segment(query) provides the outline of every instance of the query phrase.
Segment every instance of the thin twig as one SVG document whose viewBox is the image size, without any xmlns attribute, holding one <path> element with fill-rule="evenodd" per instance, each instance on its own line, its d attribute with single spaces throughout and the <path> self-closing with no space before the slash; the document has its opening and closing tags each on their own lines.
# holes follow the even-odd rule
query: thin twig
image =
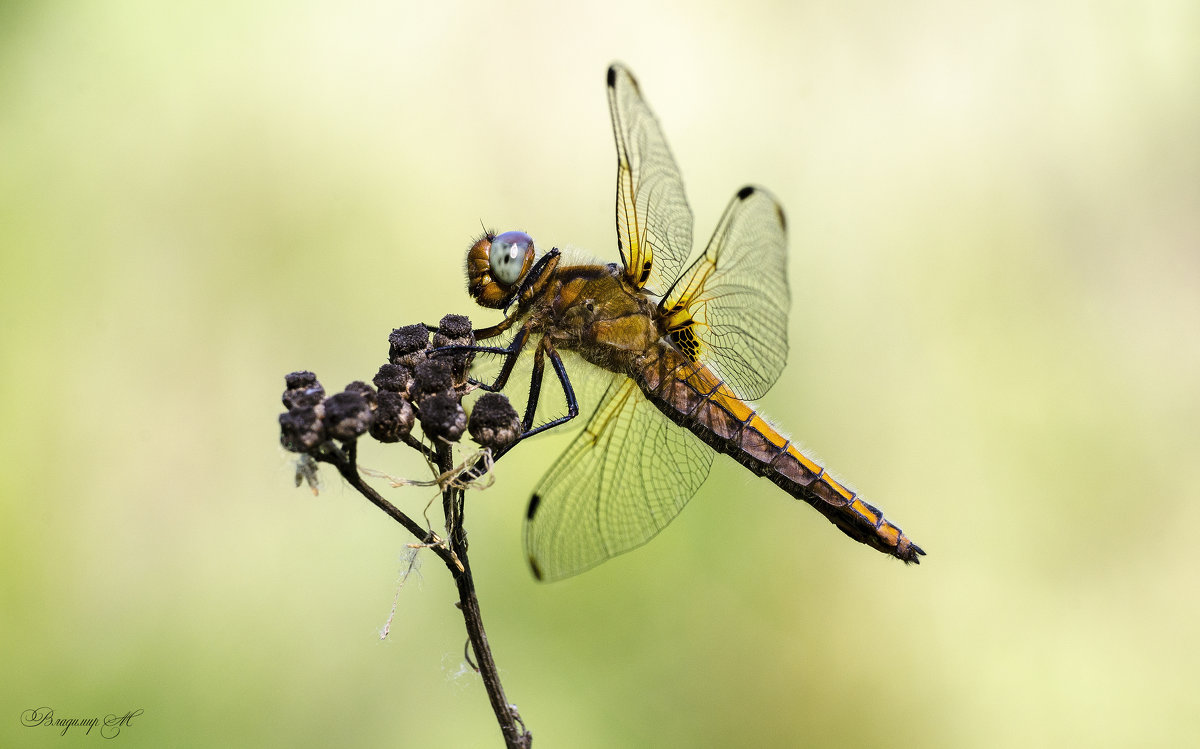
<svg viewBox="0 0 1200 749">
<path fill-rule="evenodd" d="M 459 591 L 460 605 L 469 639 L 478 661 L 478 668 L 494 712 L 500 725 L 508 749 L 529 749 L 533 738 L 525 728 L 515 707 L 508 703 L 486 635 L 467 553 L 467 541 L 464 525 L 464 492 L 459 486 L 450 485 L 443 491 L 443 505 L 446 512 L 447 528 L 451 550 L 464 567 L 462 571 L 454 576 Z M 440 444 L 438 448 L 438 467 L 444 473 L 450 471 L 454 464 L 450 445 Z"/>
<path fill-rule="evenodd" d="M 315 456 L 317 460 L 333 465 L 351 486 L 430 548 L 446 565 L 455 580 L 459 596 L 459 607 L 462 612 L 471 648 L 475 653 L 478 665 L 471 663 L 479 672 L 508 749 L 530 749 L 532 736 L 525 727 L 516 708 L 507 702 L 498 671 L 488 643 L 468 558 L 466 534 L 463 524 L 464 510 L 464 492 L 459 481 L 447 482 L 443 489 L 443 503 L 447 524 L 448 544 L 434 533 L 425 529 L 384 498 L 364 481 L 356 466 L 356 444 L 350 441 L 344 451 L 336 449 L 323 450 Z M 436 458 L 439 471 L 445 474 L 453 470 L 453 453 L 450 444 L 441 443 L 437 445 Z"/>
<path fill-rule="evenodd" d="M 361 478 L 354 461 L 356 453 L 353 442 L 350 446 L 345 455 L 338 451 L 327 451 L 317 456 L 318 460 L 333 465 L 347 482 L 361 494 L 383 511 L 431 549 L 457 575 L 459 565 L 453 553 L 437 534 L 425 529 L 380 495 Z"/>
</svg>

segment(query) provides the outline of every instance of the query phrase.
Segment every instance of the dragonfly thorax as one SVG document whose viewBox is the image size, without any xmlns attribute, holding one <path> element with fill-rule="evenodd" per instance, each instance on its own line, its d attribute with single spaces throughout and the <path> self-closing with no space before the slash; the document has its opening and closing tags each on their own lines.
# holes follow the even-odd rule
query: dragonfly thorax
<svg viewBox="0 0 1200 749">
<path fill-rule="evenodd" d="M 578 351 L 586 360 L 611 370 L 628 371 L 635 359 L 657 345 L 662 336 L 655 321 L 653 303 L 643 294 L 627 285 L 619 274 L 613 274 L 607 265 L 590 265 L 560 269 L 542 325 L 558 346 Z"/>
</svg>

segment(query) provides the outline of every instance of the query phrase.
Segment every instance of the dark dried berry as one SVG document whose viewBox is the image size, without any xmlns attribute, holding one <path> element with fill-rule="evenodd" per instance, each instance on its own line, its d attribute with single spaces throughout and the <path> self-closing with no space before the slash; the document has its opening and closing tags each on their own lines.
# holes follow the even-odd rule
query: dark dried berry
<svg viewBox="0 0 1200 749">
<path fill-rule="evenodd" d="M 406 398 L 398 393 L 381 389 L 377 395 L 377 406 L 372 415 L 369 433 L 378 441 L 388 443 L 399 441 L 410 433 L 415 419 L 412 407 Z"/>
<path fill-rule="evenodd" d="M 418 404 L 418 416 L 425 434 L 432 439 L 442 439 L 453 442 L 460 438 L 466 427 L 466 414 L 457 398 L 447 393 L 439 393 L 426 398 Z"/>
<path fill-rule="evenodd" d="M 306 388 L 320 385 L 315 374 L 309 371 L 297 371 L 285 375 L 286 389 L 293 389 Z"/>
<path fill-rule="evenodd" d="M 522 425 L 517 413 L 506 396 L 499 393 L 486 393 L 477 400 L 471 412 L 468 427 L 471 437 L 482 446 L 495 449 L 511 443 L 523 432 Z"/>
<path fill-rule="evenodd" d="M 419 363 L 414 370 L 412 392 L 415 400 L 419 403 L 424 398 L 439 393 L 448 393 L 453 387 L 454 383 L 450 364 L 440 359 L 429 359 Z"/>
<path fill-rule="evenodd" d="M 452 340 L 461 340 L 472 336 L 473 330 L 471 322 L 469 318 L 462 315 L 448 314 L 443 317 L 439 323 L 437 334 Z"/>
<path fill-rule="evenodd" d="M 361 394 L 354 392 L 344 392 L 333 395 L 324 401 L 325 414 L 324 419 L 327 433 L 333 438 L 345 441 L 354 439 L 367 431 L 370 421 L 370 409 L 365 398 Z"/>
<path fill-rule="evenodd" d="M 394 329 L 389 336 L 389 360 L 393 363 L 412 366 L 425 357 L 424 351 L 429 347 L 429 331 L 423 324 L 417 324 Z"/>
<path fill-rule="evenodd" d="M 287 408 L 315 407 L 324 397 L 325 392 L 314 373 L 306 371 L 297 371 L 285 376 L 286 389 L 282 397 L 283 405 Z"/>
<path fill-rule="evenodd" d="M 408 392 L 412 379 L 411 371 L 407 367 L 391 363 L 383 364 L 373 379 L 374 384 L 382 391 L 386 390 L 399 393 L 404 393 Z"/>
<path fill-rule="evenodd" d="M 367 402 L 369 406 L 374 407 L 376 403 L 376 396 L 375 389 L 366 383 L 361 381 L 354 381 L 347 385 L 345 389 L 346 392 L 352 392 L 360 394 Z"/>
<path fill-rule="evenodd" d="M 324 429 L 320 416 L 314 408 L 309 407 L 294 408 L 279 416 L 279 420 L 281 432 L 281 443 L 286 450 L 301 453 L 309 452 L 325 441 Z"/>
<path fill-rule="evenodd" d="M 433 338 L 434 349 L 456 346 L 474 346 L 475 340 L 469 317 L 451 314 L 443 317 Z M 475 357 L 475 351 L 450 351 L 436 354 L 437 358 L 446 361 L 450 364 L 455 385 L 460 387 L 465 385 L 468 370 Z"/>
</svg>

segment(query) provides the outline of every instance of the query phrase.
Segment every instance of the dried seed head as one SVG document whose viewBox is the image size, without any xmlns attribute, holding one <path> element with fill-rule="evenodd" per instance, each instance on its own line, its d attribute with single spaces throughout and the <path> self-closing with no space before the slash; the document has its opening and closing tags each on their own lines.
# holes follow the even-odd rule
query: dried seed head
<svg viewBox="0 0 1200 749">
<path fill-rule="evenodd" d="M 371 415 L 369 405 L 363 396 L 356 392 L 342 392 L 327 398 L 324 402 L 325 412 L 324 421 L 327 433 L 333 438 L 345 441 L 353 440 L 368 430 Z"/>
<path fill-rule="evenodd" d="M 447 393 L 438 393 L 429 396 L 418 403 L 418 416 L 425 434 L 432 439 L 442 439 L 453 442 L 460 438 L 466 427 L 466 414 L 459 401 L 455 396 Z"/>
<path fill-rule="evenodd" d="M 412 373 L 406 366 L 390 363 L 382 365 L 373 379 L 374 384 L 382 391 L 386 390 L 398 393 L 407 393 L 412 383 Z"/>
<path fill-rule="evenodd" d="M 468 317 L 462 315 L 448 314 L 443 317 L 439 323 L 437 335 L 441 335 L 453 340 L 458 341 L 472 336 L 473 330 L 471 322 Z"/>
<path fill-rule="evenodd" d="M 320 403 L 325 393 L 315 374 L 308 371 L 296 371 L 285 376 L 286 389 L 283 394 L 282 399 L 283 405 L 288 409 L 304 407 L 313 407 Z"/>
<path fill-rule="evenodd" d="M 345 389 L 346 392 L 351 392 L 360 394 L 365 399 L 369 406 L 373 408 L 376 404 L 376 390 L 366 383 L 361 381 L 354 381 L 347 385 Z"/>
<path fill-rule="evenodd" d="M 407 398 L 398 393 L 381 389 L 377 395 L 377 404 L 371 418 L 370 433 L 376 440 L 387 443 L 400 441 L 410 433 L 414 422 L 414 412 Z"/>
<path fill-rule="evenodd" d="M 314 373 L 309 371 L 297 371 L 285 375 L 285 383 L 288 390 L 293 389 L 304 388 L 319 385 L 318 379 Z"/>
<path fill-rule="evenodd" d="M 414 369 L 412 390 L 413 398 L 419 405 L 423 399 L 432 395 L 442 393 L 448 393 L 453 389 L 454 383 L 450 364 L 440 358 L 421 361 Z"/>
<path fill-rule="evenodd" d="M 293 452 L 304 453 L 311 451 L 325 441 L 325 433 L 320 414 L 312 407 L 304 406 L 293 408 L 279 416 L 279 420 L 281 432 L 281 443 L 285 449 Z"/>
<path fill-rule="evenodd" d="M 428 330 L 423 324 L 416 324 L 394 329 L 389 336 L 389 359 L 392 363 L 405 365 L 411 369 L 420 361 L 424 359 L 430 342 L 430 335 Z"/>
<path fill-rule="evenodd" d="M 449 314 L 443 317 L 439 324 L 438 330 L 433 337 L 433 345 L 434 349 L 452 346 L 473 346 L 475 341 L 470 320 L 466 316 Z M 466 384 L 467 373 L 475 356 L 474 351 L 455 351 L 437 355 L 438 358 L 448 362 L 451 366 L 452 375 L 456 386 L 461 387 Z"/>
<path fill-rule="evenodd" d="M 506 396 L 499 393 L 486 393 L 477 400 L 471 412 L 468 427 L 471 437 L 482 446 L 495 449 L 511 443 L 522 433 L 522 425 L 517 413 Z"/>
</svg>

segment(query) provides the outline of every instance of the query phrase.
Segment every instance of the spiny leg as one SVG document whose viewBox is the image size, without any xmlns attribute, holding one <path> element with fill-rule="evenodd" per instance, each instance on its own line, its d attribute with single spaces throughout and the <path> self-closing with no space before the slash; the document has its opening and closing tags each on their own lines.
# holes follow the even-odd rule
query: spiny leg
<svg viewBox="0 0 1200 749">
<path fill-rule="evenodd" d="M 483 346 L 448 346 L 432 350 L 431 355 L 439 355 L 466 352 L 497 354 L 505 357 L 500 371 L 494 382 L 490 384 L 482 382 L 474 378 L 470 378 L 470 382 L 486 391 L 496 392 L 502 389 L 507 383 L 522 350 L 528 341 L 532 323 L 528 321 L 517 333 L 510 344 L 505 347 Z M 492 329 L 482 329 L 476 336 L 487 331 Z"/>
<path fill-rule="evenodd" d="M 474 330 L 472 334 L 475 340 L 485 340 L 494 337 L 507 330 L 519 319 L 519 315 L 515 314 L 507 317 L 498 324 L 484 328 Z M 424 323 L 425 328 L 432 333 L 436 333 L 440 330 L 440 326 Z"/>
<path fill-rule="evenodd" d="M 578 402 L 573 388 L 560 355 L 547 338 L 543 338 L 539 343 L 535 355 L 528 402 L 522 426 L 525 431 L 513 441 L 494 450 L 492 454 L 492 462 L 497 460 L 525 439 L 541 432 L 562 424 L 577 416 L 579 412 Z M 546 355 L 548 356 L 561 385 L 567 402 L 568 413 L 536 427 L 531 427 L 539 399 Z M 463 475 L 466 480 L 472 480 L 483 474 L 486 469 L 485 461 L 481 460 L 467 473 Z"/>
<path fill-rule="evenodd" d="M 520 436 L 519 441 L 562 424 L 574 418 L 579 412 L 578 402 L 560 355 L 548 338 L 543 337 L 539 343 L 535 355 L 529 395 L 523 425 L 526 431 Z M 545 361 L 548 356 L 562 387 L 567 403 L 568 413 L 536 427 L 532 425 L 540 395 Z"/>
</svg>

